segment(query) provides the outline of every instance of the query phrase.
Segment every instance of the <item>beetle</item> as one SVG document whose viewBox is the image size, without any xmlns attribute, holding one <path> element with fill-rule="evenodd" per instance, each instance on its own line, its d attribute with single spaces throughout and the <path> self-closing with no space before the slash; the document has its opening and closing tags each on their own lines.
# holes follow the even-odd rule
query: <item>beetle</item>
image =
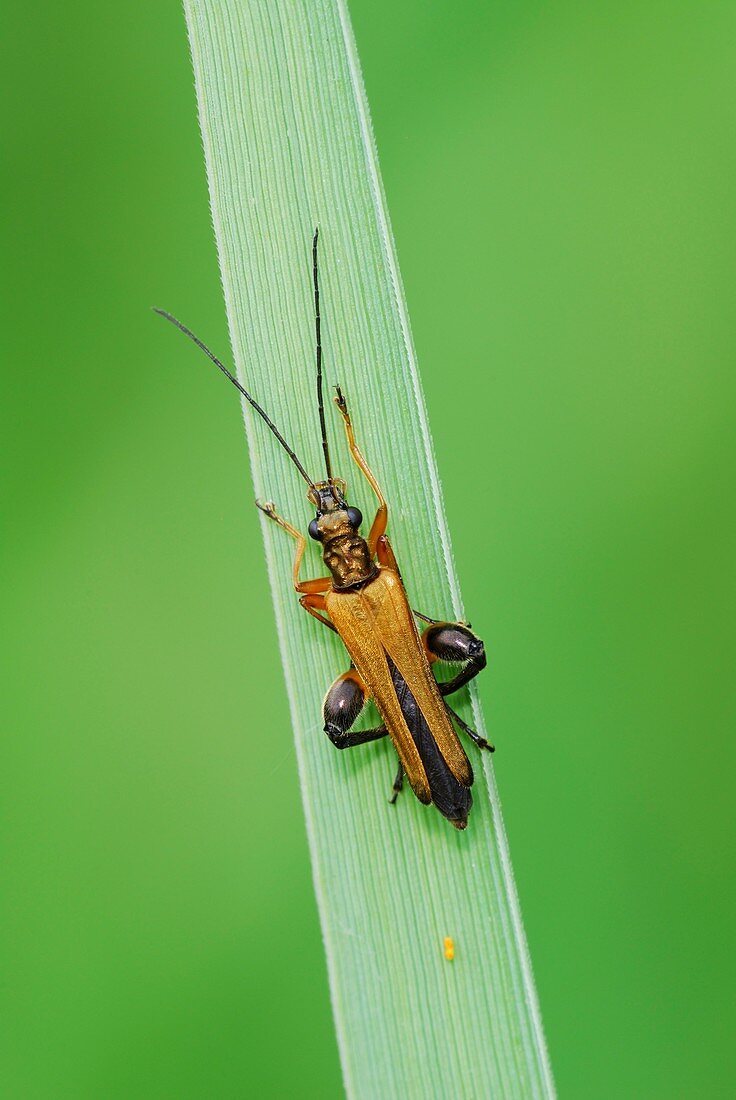
<svg viewBox="0 0 736 1100">
<path fill-rule="evenodd" d="M 317 228 L 312 241 L 312 268 L 316 354 L 316 392 L 326 479 L 314 481 L 267 413 L 227 368 L 193 332 L 166 310 L 154 310 L 187 335 L 218 367 L 267 425 L 308 485 L 307 499 L 316 511 L 308 526 L 308 535 L 319 544 L 329 575 L 307 580 L 299 579 L 307 538 L 280 515 L 272 502 L 255 501 L 261 512 L 297 542 L 291 578 L 302 608 L 341 637 L 350 658 L 350 666 L 329 688 L 323 702 L 324 731 L 334 746 L 342 750 L 390 737 L 399 759 L 390 802 L 394 804 L 406 778 L 420 803 L 433 804 L 456 829 L 465 830 L 472 803 L 473 770 L 452 721 L 480 748 L 493 752 L 495 748 L 459 717 L 445 699 L 471 681 L 487 664 L 484 644 L 467 623 L 432 619 L 412 609 L 387 535 L 388 503 L 357 443 L 347 402 L 339 386 L 335 387 L 334 403 L 342 419 L 350 455 L 376 497 L 377 509 L 366 538 L 361 535 L 362 513 L 348 502 L 345 481 L 333 475 L 324 408 Z M 373 728 L 358 730 L 353 728 L 371 697 L 383 721 Z M 431 668 L 438 660 L 461 666 L 450 680 L 437 681 Z M 420 636 L 416 618 L 427 624 Z"/>
</svg>

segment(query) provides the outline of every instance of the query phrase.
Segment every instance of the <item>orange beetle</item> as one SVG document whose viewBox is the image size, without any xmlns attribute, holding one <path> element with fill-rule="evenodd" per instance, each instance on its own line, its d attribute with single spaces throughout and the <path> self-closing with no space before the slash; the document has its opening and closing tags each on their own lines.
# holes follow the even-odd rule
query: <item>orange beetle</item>
<svg viewBox="0 0 736 1100">
<path fill-rule="evenodd" d="M 318 408 L 327 478 L 315 482 L 264 410 L 225 366 L 190 330 L 167 311 L 156 310 L 197 344 L 234 385 L 269 427 L 309 487 L 307 496 L 316 511 L 307 531 L 320 544 L 329 575 L 309 580 L 298 579 L 307 538 L 283 518 L 272 503 L 256 502 L 261 511 L 297 541 L 292 580 L 302 607 L 342 637 L 352 665 L 328 690 L 323 705 L 324 729 L 332 743 L 341 750 L 389 736 L 399 759 L 390 802 L 394 803 L 406 777 L 419 802 L 433 805 L 459 830 L 465 829 L 472 803 L 473 770 L 453 725 L 453 721 L 481 748 L 492 752 L 494 747 L 472 729 L 448 706 L 445 698 L 465 685 L 487 665 L 484 644 L 465 623 L 435 620 L 412 610 L 387 536 L 388 504 L 355 440 L 351 416 L 339 386 L 334 401 L 343 421 L 350 454 L 377 497 L 377 509 L 366 539 L 360 533 L 362 514 L 347 502 L 345 481 L 332 475 L 324 408 L 317 245 L 319 231 L 315 231 L 312 248 Z M 360 730 L 353 728 L 369 698 L 373 699 L 383 721 L 378 727 Z M 462 666 L 450 681 L 437 682 L 431 666 L 437 659 Z M 417 617 L 427 624 L 420 636 L 416 623 Z"/>
</svg>

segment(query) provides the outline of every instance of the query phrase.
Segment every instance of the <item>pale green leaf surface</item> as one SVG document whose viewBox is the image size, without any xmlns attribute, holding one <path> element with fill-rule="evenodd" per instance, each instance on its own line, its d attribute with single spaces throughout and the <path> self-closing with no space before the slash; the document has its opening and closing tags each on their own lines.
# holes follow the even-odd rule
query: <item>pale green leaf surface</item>
<svg viewBox="0 0 736 1100">
<path fill-rule="evenodd" d="M 310 255 L 313 226 L 320 226 L 325 367 L 328 383 L 340 382 L 350 402 L 359 442 L 385 488 L 391 507 L 389 530 L 414 607 L 436 617 L 464 617 L 359 68 L 345 6 L 335 0 L 189 0 L 186 6 L 216 236 L 234 356 L 239 375 L 264 404 L 315 479 L 322 476 L 314 390 Z M 352 1097 L 527 1098 L 554 1094 L 490 759 L 470 748 L 477 778 L 469 828 L 460 835 L 432 808 L 423 808 L 407 790 L 394 808 L 387 804 L 396 759 L 387 741 L 338 754 L 321 731 L 321 700 L 330 681 L 348 666 L 341 641 L 300 609 L 290 583 L 293 542 L 264 520 L 264 538 L 290 704 L 336 1024 L 347 1091 Z M 311 518 L 303 483 L 264 426 L 246 408 L 245 417 L 255 489 L 300 528 Z M 329 409 L 334 466 L 348 481 L 351 499 L 369 516 L 374 502 L 347 456 L 338 415 Z M 310 546 L 303 577 L 325 572 L 315 548 Z M 475 689 L 465 715 L 484 728 Z M 444 936 L 455 940 L 455 961 L 443 959 Z"/>
</svg>

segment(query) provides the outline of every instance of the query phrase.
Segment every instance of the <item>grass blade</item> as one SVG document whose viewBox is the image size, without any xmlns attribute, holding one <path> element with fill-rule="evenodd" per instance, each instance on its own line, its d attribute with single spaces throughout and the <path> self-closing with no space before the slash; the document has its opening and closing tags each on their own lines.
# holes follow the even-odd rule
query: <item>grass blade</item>
<svg viewBox="0 0 736 1100">
<path fill-rule="evenodd" d="M 350 402 L 359 439 L 392 503 L 390 532 L 414 606 L 434 616 L 464 617 L 360 73 L 345 5 L 336 0 L 185 0 L 212 208 L 234 357 L 240 377 L 268 410 L 314 477 L 322 467 L 315 396 L 310 257 L 313 226 L 320 226 L 323 336 L 327 381 L 341 384 Z M 490 760 L 473 757 L 477 778 L 471 825 L 463 835 L 406 793 L 394 809 L 386 803 L 396 760 L 385 742 L 337 754 L 321 732 L 320 705 L 326 687 L 348 664 L 340 641 L 300 610 L 290 584 L 292 542 L 264 520 L 264 538 L 290 704 L 335 1016 L 347 1090 L 352 1097 L 550 1097 L 554 1092 Z M 301 527 L 309 516 L 301 481 L 263 425 L 244 409 L 255 490 Z M 373 503 L 348 462 L 337 416 L 330 420 L 334 466 L 352 485 L 351 497 L 368 517 Z M 483 728 L 476 694 L 460 710 Z M 304 576 L 323 573 L 315 548 Z M 444 937 L 455 941 L 455 961 L 444 960 Z"/>
</svg>

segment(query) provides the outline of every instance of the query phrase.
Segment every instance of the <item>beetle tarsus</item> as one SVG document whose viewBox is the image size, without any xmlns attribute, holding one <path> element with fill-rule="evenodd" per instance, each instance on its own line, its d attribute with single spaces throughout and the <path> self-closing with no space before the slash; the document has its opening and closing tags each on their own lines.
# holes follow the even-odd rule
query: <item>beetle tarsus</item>
<svg viewBox="0 0 736 1100">
<path fill-rule="evenodd" d="M 479 749 L 486 750 L 491 753 L 495 752 L 495 746 L 479 734 L 473 729 L 445 702 L 446 708 L 459 727 L 470 737 Z"/>
<path fill-rule="evenodd" d="M 392 795 L 389 800 L 389 804 L 395 805 L 399 794 L 403 790 L 404 770 L 403 765 L 399 761 L 398 769 L 392 787 Z"/>
</svg>

